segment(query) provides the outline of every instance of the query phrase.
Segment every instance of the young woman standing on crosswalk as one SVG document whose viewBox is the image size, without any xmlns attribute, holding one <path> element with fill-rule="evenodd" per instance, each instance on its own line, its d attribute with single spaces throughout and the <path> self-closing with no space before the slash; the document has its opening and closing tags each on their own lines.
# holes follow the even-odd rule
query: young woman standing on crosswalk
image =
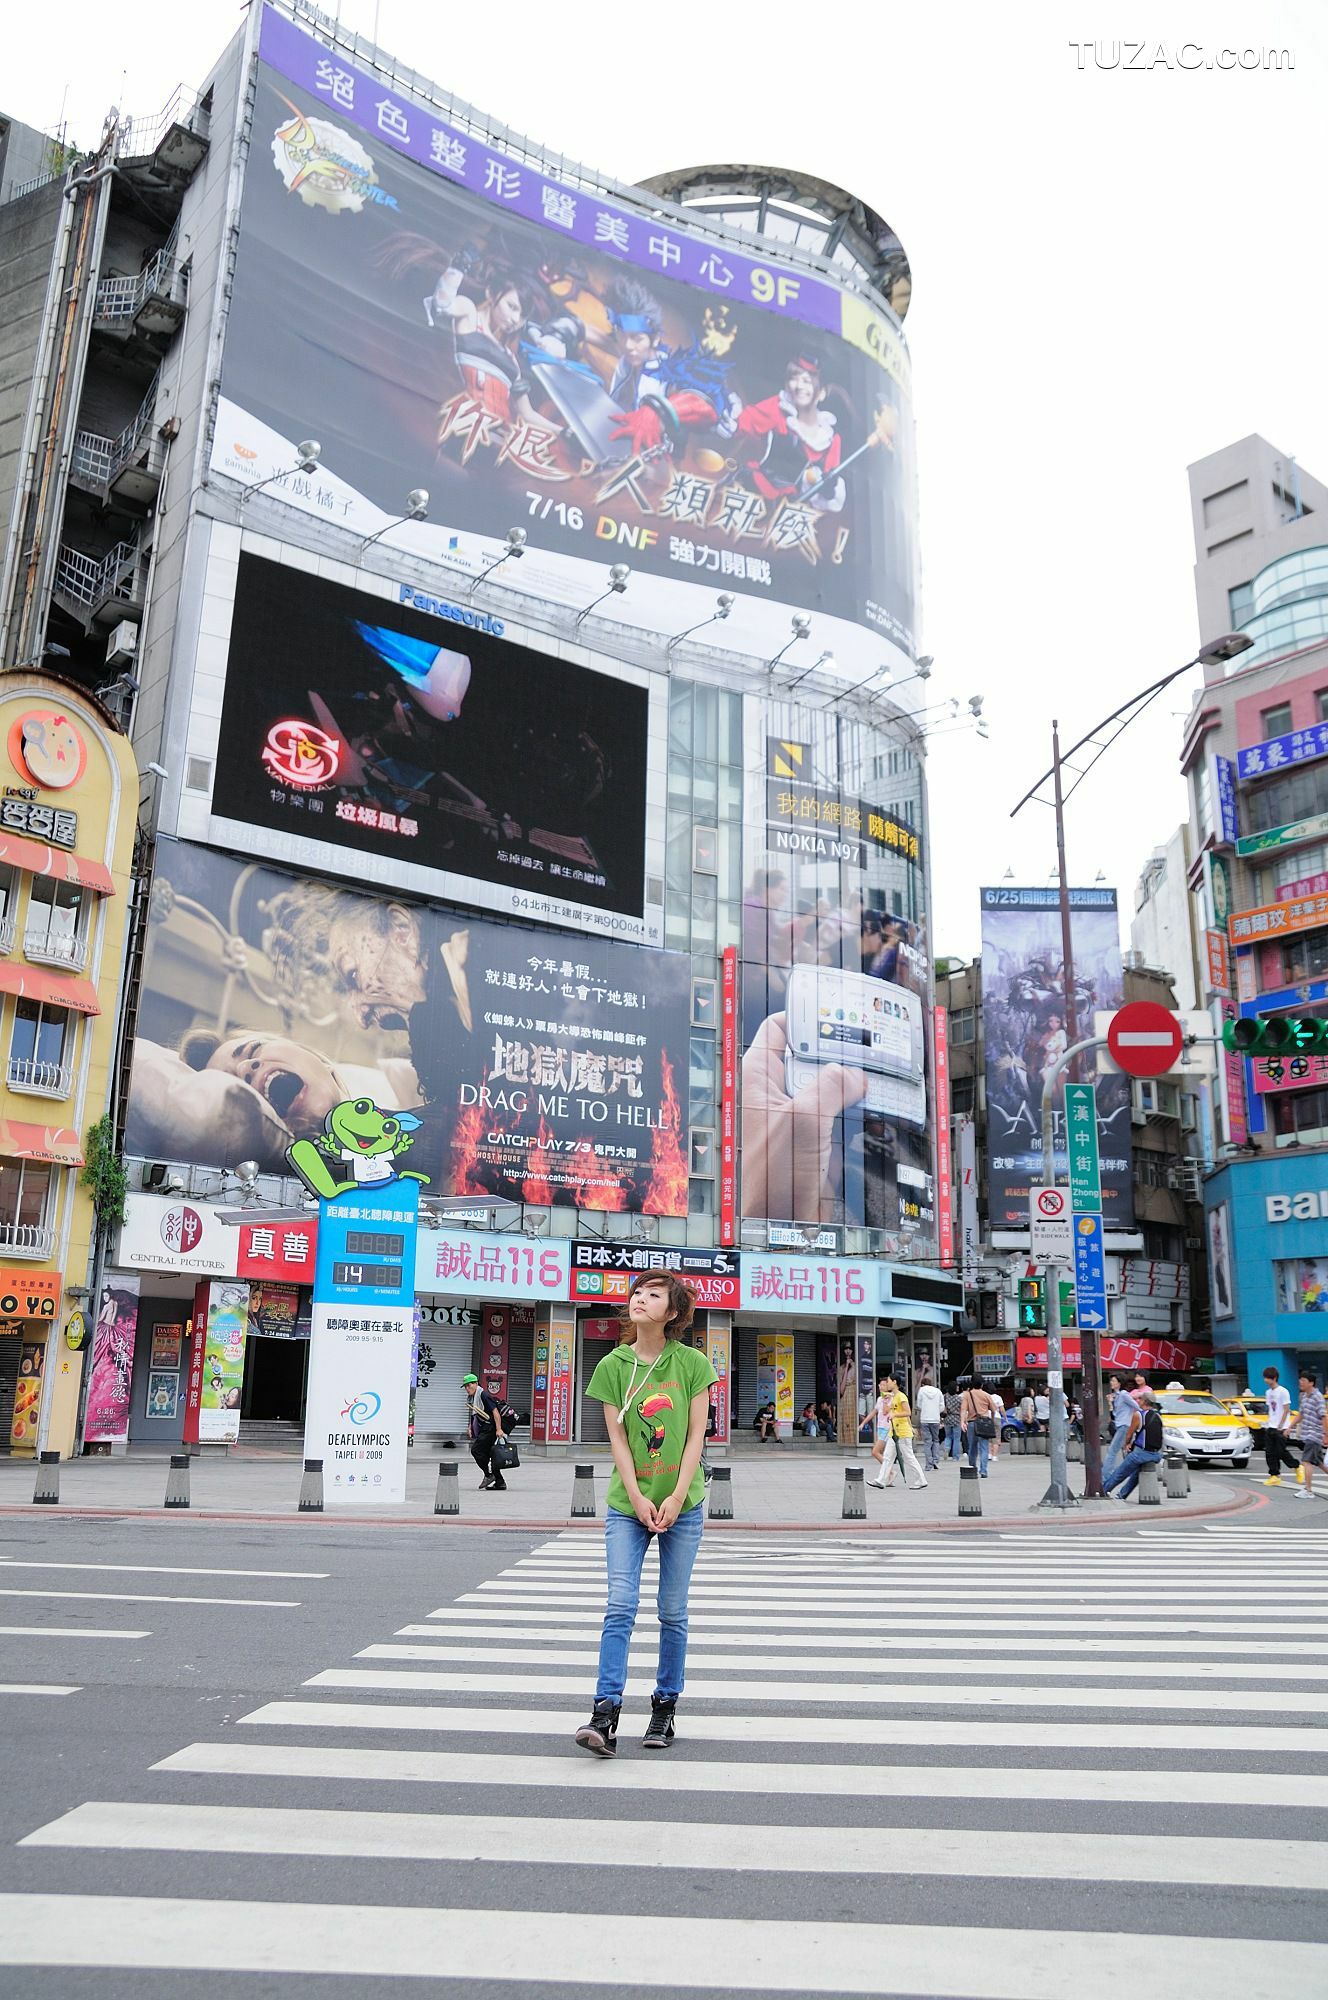
<svg viewBox="0 0 1328 2000">
<path fill-rule="evenodd" d="M 673 1740 L 675 1708 L 684 1683 L 690 1577 L 702 1535 L 704 1480 L 701 1464 L 709 1407 L 709 1388 L 718 1379 L 705 1352 L 682 1343 L 694 1313 L 694 1294 L 678 1274 L 651 1272 L 633 1280 L 619 1345 L 598 1363 L 585 1392 L 604 1404 L 615 1469 L 608 1488 L 606 1522 L 607 1597 L 593 1715 L 576 1733 L 576 1742 L 599 1756 L 614 1756 L 645 1552 L 658 1539 L 660 1564 L 658 1603 L 660 1646 L 650 1722 L 642 1747 L 666 1748 Z"/>
</svg>

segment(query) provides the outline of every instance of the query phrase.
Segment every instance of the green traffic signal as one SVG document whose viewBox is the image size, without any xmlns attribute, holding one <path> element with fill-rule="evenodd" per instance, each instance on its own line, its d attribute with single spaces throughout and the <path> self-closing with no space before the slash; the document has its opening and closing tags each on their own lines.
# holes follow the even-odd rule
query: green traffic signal
<svg viewBox="0 0 1328 2000">
<path fill-rule="evenodd" d="M 1328 1019 L 1300 1018 L 1281 1015 L 1246 1017 L 1224 1023 L 1222 1030 L 1223 1045 L 1229 1051 L 1243 1055 L 1264 1057 L 1316 1051 L 1328 1047 Z"/>
<path fill-rule="evenodd" d="M 1045 1311 L 1045 1280 L 1039 1277 L 1019 1279 L 1018 1293 L 1019 1327 L 1024 1331 L 1044 1329 L 1046 1324 Z"/>
</svg>

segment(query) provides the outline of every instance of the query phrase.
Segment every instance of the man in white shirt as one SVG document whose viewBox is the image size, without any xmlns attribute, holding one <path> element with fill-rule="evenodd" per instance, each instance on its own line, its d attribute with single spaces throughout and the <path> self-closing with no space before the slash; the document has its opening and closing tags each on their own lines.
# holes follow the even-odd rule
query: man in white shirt
<svg viewBox="0 0 1328 2000">
<path fill-rule="evenodd" d="M 944 1397 L 939 1387 L 932 1383 L 925 1383 L 917 1391 L 917 1414 L 923 1437 L 925 1466 L 929 1470 L 938 1468 L 940 1463 L 940 1432 L 944 1409 Z"/>
<path fill-rule="evenodd" d="M 1034 1400 L 1034 1412 L 1035 1420 L 1040 1429 L 1044 1429 L 1049 1425 L 1050 1405 L 1048 1394 L 1045 1387 L 1035 1393 Z"/>
<path fill-rule="evenodd" d="M 1280 1485 L 1282 1464 L 1294 1467 L 1295 1463 L 1287 1444 L 1287 1435 L 1291 1422 L 1291 1399 L 1288 1390 L 1281 1383 L 1278 1369 L 1270 1366 L 1263 1371 L 1264 1393 L 1268 1411 L 1268 1419 L 1263 1435 L 1267 1475 L 1264 1484 Z"/>
</svg>

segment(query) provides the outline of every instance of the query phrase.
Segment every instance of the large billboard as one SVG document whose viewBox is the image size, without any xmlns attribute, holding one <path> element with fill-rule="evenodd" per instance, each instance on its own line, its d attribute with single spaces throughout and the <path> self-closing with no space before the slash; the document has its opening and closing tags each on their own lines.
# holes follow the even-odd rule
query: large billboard
<svg viewBox="0 0 1328 2000">
<path fill-rule="evenodd" d="M 240 556 L 213 790 L 214 815 L 323 846 L 307 852 L 309 861 L 345 873 L 348 849 L 434 872 L 438 895 L 600 928 L 610 912 L 639 932 L 643 916 L 648 692 L 639 682 L 587 670 L 477 629 L 458 630 L 420 607 L 421 594 L 402 584 L 393 601 L 347 588 L 291 566 Z"/>
<path fill-rule="evenodd" d="M 817 640 L 834 639 L 844 672 L 855 679 L 879 667 L 883 640 L 911 653 L 915 626 L 915 471 L 909 357 L 895 320 L 814 273 L 757 260 L 710 234 L 700 214 L 690 226 L 541 173 L 528 158 L 498 152 L 270 11 L 265 12 L 212 465 L 247 483 L 281 472 L 286 502 L 364 536 L 402 515 L 409 489 L 429 490 L 429 519 L 394 536 L 398 546 L 471 574 L 495 556 L 509 527 L 524 528 L 530 547 L 503 570 L 502 583 L 580 607 L 602 588 L 603 564 L 620 557 L 633 567 L 631 586 L 600 614 L 656 632 L 676 632 L 705 615 L 720 588 L 743 600 L 730 634 L 745 651 L 773 653 L 788 636 L 790 608 L 826 614 Z M 296 440 L 314 437 L 323 450 L 312 475 L 291 472 Z"/>
<path fill-rule="evenodd" d="M 283 1172 L 290 1141 L 319 1135 L 334 1104 L 361 1095 L 416 1119 L 411 1162 L 430 1176 L 430 1193 L 671 1216 L 687 1213 L 686 1137 L 680 1100 L 686 1074 L 691 964 L 683 955 L 588 937 L 489 923 L 264 867 L 182 842 L 158 845 L 129 1090 L 125 1148 L 151 1159 L 220 1168 L 255 1159 L 263 1172 Z"/>
<path fill-rule="evenodd" d="M 1057 888 L 982 888 L 982 991 L 988 1133 L 989 1221 L 993 1229 L 1027 1229 L 1029 1187 L 1042 1178 L 1042 1104 L 1044 1081 L 1068 1045 L 1059 894 Z M 1095 1011 L 1116 1011 L 1124 997 L 1115 889 L 1070 889 L 1076 1035 L 1090 1036 Z M 1103 1208 L 1107 1226 L 1129 1227 L 1132 1223 L 1130 1080 L 1122 1074 L 1096 1076 L 1090 1063 L 1083 1076 L 1096 1081 Z M 1055 1177 L 1068 1180 L 1062 1072 L 1054 1090 Z"/>
<path fill-rule="evenodd" d="M 763 697 L 748 697 L 746 710 L 741 969 L 741 1213 L 750 1219 L 877 1229 L 887 1255 L 935 1255 L 934 1109 L 927 1026 L 933 979 L 926 920 L 925 844 L 919 761 L 899 743 L 852 719 Z"/>
</svg>

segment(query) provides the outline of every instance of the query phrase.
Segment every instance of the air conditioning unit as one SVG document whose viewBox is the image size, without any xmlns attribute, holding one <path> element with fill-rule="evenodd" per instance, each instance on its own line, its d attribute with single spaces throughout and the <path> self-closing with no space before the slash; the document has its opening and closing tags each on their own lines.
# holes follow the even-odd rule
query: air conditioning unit
<svg viewBox="0 0 1328 2000">
<path fill-rule="evenodd" d="M 1132 1084 L 1132 1121 L 1140 1124 L 1153 1117 L 1179 1119 L 1181 1110 L 1179 1087 L 1172 1081 L 1151 1078 L 1135 1080 Z"/>
<path fill-rule="evenodd" d="M 124 620 L 112 629 L 108 639 L 106 657 L 106 664 L 112 667 L 129 665 L 136 657 L 139 632 L 139 626 L 132 621 Z"/>
</svg>

